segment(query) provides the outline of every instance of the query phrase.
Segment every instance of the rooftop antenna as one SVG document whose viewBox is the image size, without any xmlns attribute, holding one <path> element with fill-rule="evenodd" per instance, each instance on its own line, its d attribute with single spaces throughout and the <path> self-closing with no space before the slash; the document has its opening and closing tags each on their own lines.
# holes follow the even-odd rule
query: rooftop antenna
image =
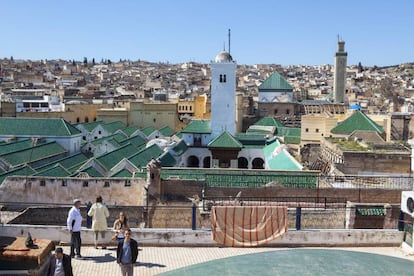
<svg viewBox="0 0 414 276">
<path fill-rule="evenodd" d="M 340 40 L 340 36 L 341 35 L 337 34 L 338 43 Z"/>
<path fill-rule="evenodd" d="M 223 51 L 225 51 L 225 42 L 223 42 Z"/>
<path fill-rule="evenodd" d="M 229 54 L 232 53 L 230 51 L 230 47 L 231 35 L 231 31 L 232 30 L 228 29 L 228 48 L 229 52 L 228 50 Z"/>
</svg>

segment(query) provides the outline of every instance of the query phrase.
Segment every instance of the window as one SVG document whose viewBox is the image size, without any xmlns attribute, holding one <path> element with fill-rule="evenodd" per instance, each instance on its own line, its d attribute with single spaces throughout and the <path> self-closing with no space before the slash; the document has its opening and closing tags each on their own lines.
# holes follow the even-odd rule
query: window
<svg viewBox="0 0 414 276">
<path fill-rule="evenodd" d="M 317 129 L 316 127 L 315 132 L 318 133 L 319 131 L 318 127 Z"/>
<path fill-rule="evenodd" d="M 128 180 L 125 180 L 125 187 L 127 187 L 131 186 L 131 182 L 128 178 Z"/>
<path fill-rule="evenodd" d="M 306 127 L 305 132 L 309 132 L 309 129 L 307 128 Z"/>
<path fill-rule="evenodd" d="M 286 114 L 290 114 L 290 110 L 288 108 L 286 111 Z"/>
<path fill-rule="evenodd" d="M 110 187 L 110 185 L 109 181 L 105 181 L 104 183 L 104 187 L 107 187 L 105 188 Z"/>
<path fill-rule="evenodd" d="M 223 81 L 223 76 L 221 73 L 219 77 L 219 82 L 222 83 Z"/>
<path fill-rule="evenodd" d="M 99 129 L 98 134 L 101 134 L 101 130 L 100 131 Z"/>
<path fill-rule="evenodd" d="M 82 139 L 85 140 L 86 140 L 86 136 L 83 136 Z"/>
<path fill-rule="evenodd" d="M 278 109 L 275 109 L 274 111 L 274 115 L 277 115 L 278 113 Z"/>
<path fill-rule="evenodd" d="M 44 187 L 45 185 L 46 187 L 46 181 L 44 180 L 40 180 L 40 186 Z"/>
<path fill-rule="evenodd" d="M 88 187 L 88 181 L 83 181 L 83 187 Z"/>
<path fill-rule="evenodd" d="M 226 82 L 226 75 L 224 73 L 223 78 L 223 82 Z"/>
<path fill-rule="evenodd" d="M 62 180 L 61 186 L 64 187 L 68 186 L 67 185 L 67 181 L 66 180 Z"/>
</svg>

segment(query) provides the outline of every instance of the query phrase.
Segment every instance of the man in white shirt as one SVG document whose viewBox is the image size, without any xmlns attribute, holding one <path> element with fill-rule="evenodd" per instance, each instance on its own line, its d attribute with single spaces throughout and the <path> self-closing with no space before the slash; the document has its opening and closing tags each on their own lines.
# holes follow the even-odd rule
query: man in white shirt
<svg viewBox="0 0 414 276">
<path fill-rule="evenodd" d="M 81 258 L 81 231 L 82 223 L 83 219 L 80 211 L 81 202 L 79 199 L 75 199 L 73 202 L 74 205 L 70 210 L 68 214 L 67 221 L 67 227 L 71 234 L 71 251 L 70 253 L 71 257 Z M 75 252 L 76 250 L 76 254 L 75 256 Z"/>
</svg>

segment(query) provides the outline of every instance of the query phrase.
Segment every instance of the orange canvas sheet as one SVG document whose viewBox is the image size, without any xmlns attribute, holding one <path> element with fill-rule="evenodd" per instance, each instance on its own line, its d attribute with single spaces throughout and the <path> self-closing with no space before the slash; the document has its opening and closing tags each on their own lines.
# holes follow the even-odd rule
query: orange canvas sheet
<svg viewBox="0 0 414 276">
<path fill-rule="evenodd" d="M 220 244 L 233 247 L 250 247 L 263 245 L 273 240 L 287 232 L 287 208 L 279 206 L 214 206 L 212 209 L 212 230 L 213 240 Z"/>
</svg>

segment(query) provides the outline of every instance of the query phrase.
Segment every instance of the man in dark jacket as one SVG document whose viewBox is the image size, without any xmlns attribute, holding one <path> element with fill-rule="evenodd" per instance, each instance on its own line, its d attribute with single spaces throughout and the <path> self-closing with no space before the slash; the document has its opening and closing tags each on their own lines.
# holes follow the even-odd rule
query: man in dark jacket
<svg viewBox="0 0 414 276">
<path fill-rule="evenodd" d="M 137 242 L 133 239 L 131 237 L 131 233 L 130 229 L 126 229 L 124 233 L 125 237 L 123 240 L 119 241 L 117 248 L 117 262 L 120 266 L 122 275 L 125 276 L 132 276 L 133 274 L 133 266 L 137 259 L 138 253 L 138 246 Z"/>
<path fill-rule="evenodd" d="M 49 265 L 47 271 L 47 276 L 73 276 L 72 266 L 71 263 L 71 259 L 69 255 L 63 253 L 63 249 L 61 247 L 57 247 L 55 250 L 55 254 L 54 254 L 50 256 Z"/>
</svg>

